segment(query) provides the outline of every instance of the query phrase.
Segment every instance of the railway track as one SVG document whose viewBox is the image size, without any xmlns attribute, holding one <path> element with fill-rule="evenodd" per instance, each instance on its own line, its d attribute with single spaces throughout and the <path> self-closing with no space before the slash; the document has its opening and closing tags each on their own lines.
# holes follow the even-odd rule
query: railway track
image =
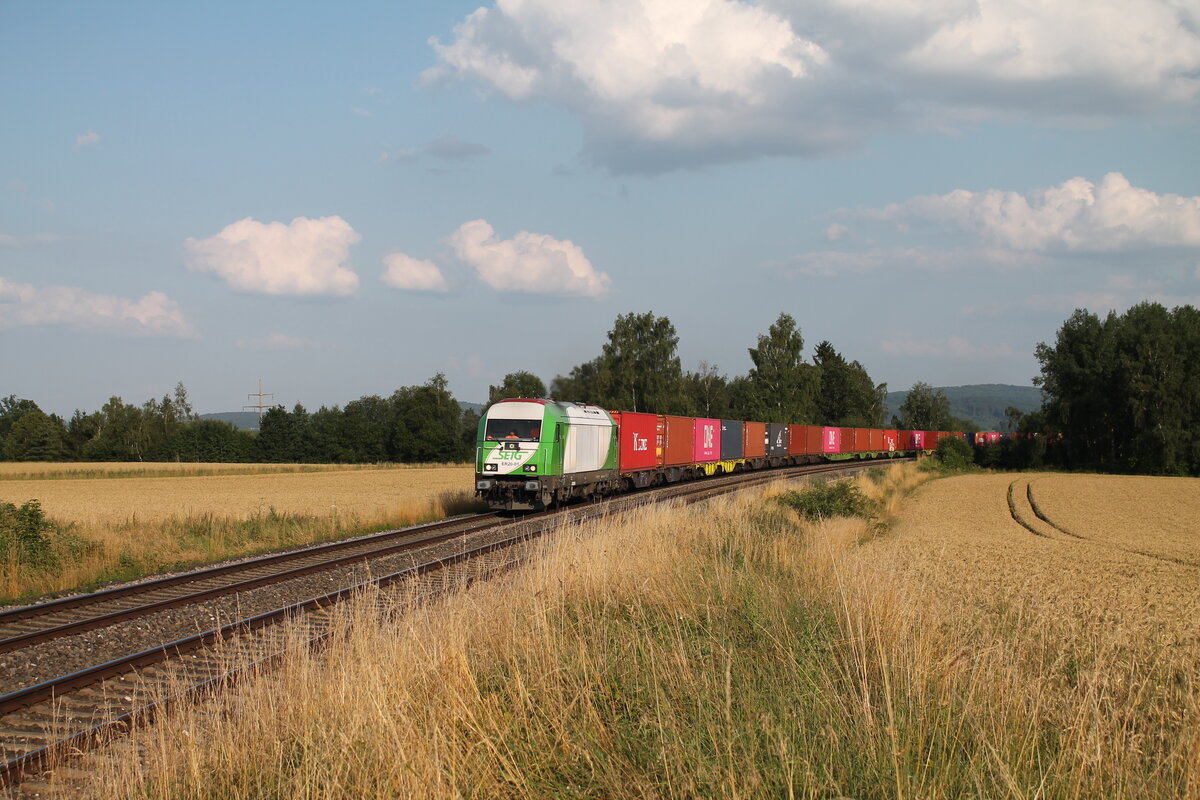
<svg viewBox="0 0 1200 800">
<path fill-rule="evenodd" d="M 510 568 L 523 560 L 524 545 L 568 521 L 578 523 L 662 501 L 692 503 L 773 480 L 861 470 L 874 463 L 812 465 L 722 477 L 649 490 L 583 506 L 513 518 L 490 514 L 442 522 L 284 553 L 10 611 L 0 615 L 0 647 L 10 651 L 150 615 L 162 609 L 196 603 L 217 593 L 236 593 L 307 574 L 453 542 L 458 545 L 443 554 L 274 609 L 104 661 L 0 696 L 0 786 L 34 795 L 43 787 L 37 782 L 21 787 L 21 780 L 53 766 L 64 753 L 79 753 L 151 718 L 170 705 L 197 697 L 265 669 L 298 641 L 319 649 L 331 634 L 331 614 L 347 598 L 436 576 L 425 593 L 431 596 L 468 581 Z"/>
</svg>

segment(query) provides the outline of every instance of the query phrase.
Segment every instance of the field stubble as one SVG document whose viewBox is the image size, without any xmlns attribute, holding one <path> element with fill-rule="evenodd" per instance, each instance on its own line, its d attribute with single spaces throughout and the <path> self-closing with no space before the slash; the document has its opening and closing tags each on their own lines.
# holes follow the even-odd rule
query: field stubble
<svg viewBox="0 0 1200 800">
<path fill-rule="evenodd" d="M 992 798 L 1196 797 L 1200 792 L 1200 722 L 1194 613 L 1135 601 L 1168 576 L 1186 586 L 1183 565 L 1130 560 L 1109 548 L 1093 556 L 1086 544 L 1035 537 L 1008 518 L 1005 476 L 964 476 L 921 487 L 892 526 L 888 518 L 923 476 L 911 467 L 897 467 L 880 480 L 859 479 L 883 517 L 868 521 L 840 518 L 807 523 L 771 499 L 791 487 L 779 486 L 687 509 L 664 509 L 564 530 L 529 567 L 394 620 L 359 611 L 356 626 L 323 657 L 298 648 L 281 671 L 136 735 L 146 758 L 106 760 L 94 790 L 99 797 L 120 786 L 141 797 L 719 797 Z"/>
</svg>

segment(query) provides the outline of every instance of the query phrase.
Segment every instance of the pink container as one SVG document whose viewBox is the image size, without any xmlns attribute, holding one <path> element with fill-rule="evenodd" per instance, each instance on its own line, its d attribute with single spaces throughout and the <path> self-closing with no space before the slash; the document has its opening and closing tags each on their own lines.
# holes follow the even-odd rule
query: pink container
<svg viewBox="0 0 1200 800">
<path fill-rule="evenodd" d="M 696 462 L 708 462 L 720 460 L 721 421 L 716 419 L 697 418 L 695 422 L 694 431 L 694 457 Z"/>
<path fill-rule="evenodd" d="M 828 454 L 834 454 L 842 452 L 842 432 L 840 428 L 830 427 L 824 427 L 822 433 L 822 452 Z"/>
<path fill-rule="evenodd" d="M 925 449 L 924 445 L 925 439 L 925 431 L 911 431 L 911 449 L 916 450 L 921 450 Z"/>
<path fill-rule="evenodd" d="M 987 432 L 987 444 L 993 444 L 998 443 L 1001 439 L 1001 434 L 998 432 Z"/>
</svg>

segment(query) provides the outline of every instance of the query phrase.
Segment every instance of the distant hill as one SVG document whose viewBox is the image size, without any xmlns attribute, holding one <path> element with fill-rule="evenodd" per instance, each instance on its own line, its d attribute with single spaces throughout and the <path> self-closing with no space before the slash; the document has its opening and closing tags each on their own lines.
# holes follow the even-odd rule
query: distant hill
<svg viewBox="0 0 1200 800">
<path fill-rule="evenodd" d="M 1026 413 L 1040 409 L 1042 405 L 1042 391 L 1036 387 L 1001 384 L 979 384 L 951 387 L 933 387 L 941 390 L 950 402 L 952 414 L 959 418 L 975 422 L 984 430 L 1006 430 L 1007 420 L 1004 414 L 1006 408 L 1013 406 Z M 897 414 L 907 395 L 907 390 L 887 393 L 888 419 Z"/>
<path fill-rule="evenodd" d="M 223 412 L 204 414 L 199 415 L 201 419 L 211 419 L 228 423 L 239 429 L 257 431 L 259 428 L 259 416 L 257 411 L 237 411 L 235 412 Z"/>
</svg>

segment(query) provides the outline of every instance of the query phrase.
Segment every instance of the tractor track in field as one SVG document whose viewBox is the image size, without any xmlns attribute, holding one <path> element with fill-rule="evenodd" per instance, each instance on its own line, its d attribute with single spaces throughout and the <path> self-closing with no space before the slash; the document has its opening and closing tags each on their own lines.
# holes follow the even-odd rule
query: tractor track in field
<svg viewBox="0 0 1200 800">
<path fill-rule="evenodd" d="M 1010 514 L 1015 522 L 1035 535 L 1057 541 L 1072 542 L 1116 550 L 1166 563 L 1196 568 L 1200 568 L 1200 562 L 1192 560 L 1163 555 L 1148 551 L 1124 546 L 1080 534 L 1053 520 L 1038 503 L 1033 490 L 1034 479 L 1018 478 L 1009 483 L 1007 498 Z M 1049 530 L 1041 530 L 1039 526 L 1043 526 Z"/>
<path fill-rule="evenodd" d="M 851 472 L 877 465 L 873 462 L 839 462 L 738 474 L 644 490 L 591 504 L 515 517 L 489 513 L 274 554 L 0 613 L 0 673 L 5 676 L 0 699 L 0 783 L 14 796 L 37 796 L 48 788 L 44 781 L 23 779 L 58 765 L 64 753 L 80 753 L 136 724 L 143 724 L 168 705 L 201 696 L 266 668 L 296 639 L 318 648 L 330 634 L 330 612 L 341 600 L 381 587 L 410 585 L 424 579 L 434 593 L 520 563 L 527 543 L 560 526 L 633 510 L 649 503 L 671 501 L 691 503 L 778 479 Z"/>
</svg>

